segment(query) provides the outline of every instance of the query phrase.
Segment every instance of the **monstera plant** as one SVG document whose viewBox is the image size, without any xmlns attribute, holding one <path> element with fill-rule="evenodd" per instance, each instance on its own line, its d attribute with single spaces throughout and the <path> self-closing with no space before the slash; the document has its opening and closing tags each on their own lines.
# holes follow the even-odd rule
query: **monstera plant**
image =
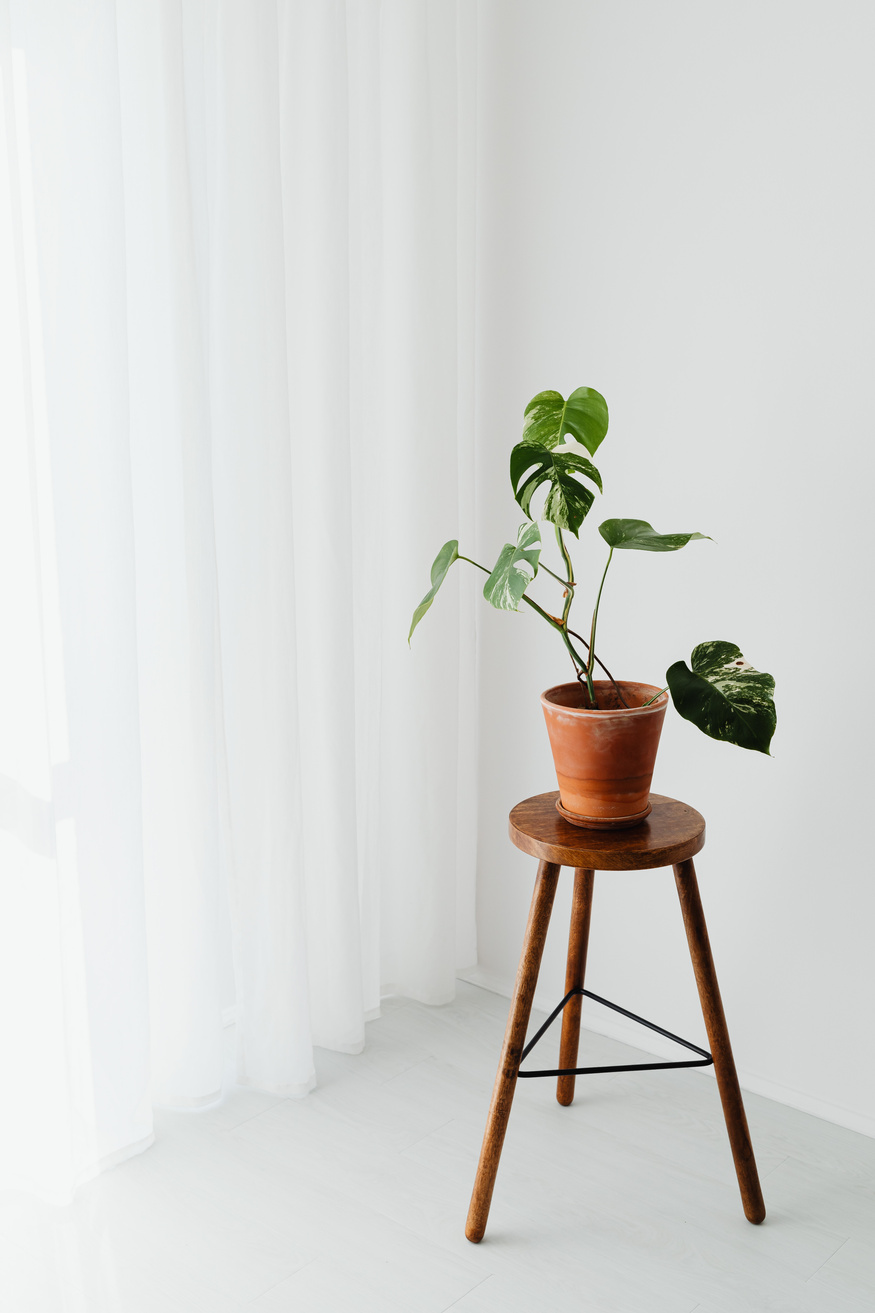
<svg viewBox="0 0 875 1313">
<path fill-rule="evenodd" d="M 409 638 L 432 604 L 452 564 L 461 559 L 485 572 L 484 597 L 494 608 L 517 611 L 523 604 L 555 631 L 573 665 L 579 694 L 558 699 L 578 713 L 640 712 L 666 703 L 668 691 L 679 714 L 711 737 L 767 754 L 776 725 L 773 677 L 754 668 L 734 643 L 722 640 L 701 642 L 692 653 L 690 664 L 678 659 L 667 669 L 664 687 L 642 697 L 641 690 L 652 686 L 618 684 L 602 662 L 597 647 L 598 614 L 605 581 L 615 553 L 628 551 L 673 552 L 707 536 L 698 532 L 660 533 L 642 519 L 607 519 L 598 526 L 608 555 L 591 614 L 588 639 L 570 627 L 577 589 L 567 536 L 576 538 L 602 487 L 601 475 L 591 460 L 608 432 L 608 406 L 597 390 L 580 386 L 566 399 L 557 391 L 541 391 L 526 406 L 522 437 L 510 453 L 510 480 L 515 499 L 526 517 L 515 542 L 505 544 L 491 570 L 459 552 L 458 540 L 445 542 L 431 568 L 431 587 L 414 612 Z M 551 576 L 563 592 L 554 615 L 528 595 L 529 586 L 539 573 Z M 541 521 L 553 525 L 564 574 L 557 574 L 542 561 Z M 607 676 L 605 681 L 596 680 L 596 666 Z"/>
</svg>

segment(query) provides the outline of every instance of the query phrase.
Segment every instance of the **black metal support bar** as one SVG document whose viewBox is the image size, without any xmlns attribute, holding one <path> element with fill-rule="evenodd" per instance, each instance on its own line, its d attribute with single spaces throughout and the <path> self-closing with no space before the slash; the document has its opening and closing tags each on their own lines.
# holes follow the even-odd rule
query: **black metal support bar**
<svg viewBox="0 0 875 1313">
<path fill-rule="evenodd" d="M 646 1070 L 659 1070 L 709 1066 L 713 1064 L 713 1058 L 709 1052 L 649 1021 L 583 988 L 575 987 L 560 1002 L 523 1050 L 520 1061 L 524 1060 L 567 1005 L 571 998 L 578 995 L 586 997 L 617 1012 L 689 1050 L 701 1055 L 699 1059 L 671 1062 L 661 1062 L 532 1071 L 518 1071 L 518 1078 L 554 1077 L 568 1075 L 594 1074 Z"/>
</svg>

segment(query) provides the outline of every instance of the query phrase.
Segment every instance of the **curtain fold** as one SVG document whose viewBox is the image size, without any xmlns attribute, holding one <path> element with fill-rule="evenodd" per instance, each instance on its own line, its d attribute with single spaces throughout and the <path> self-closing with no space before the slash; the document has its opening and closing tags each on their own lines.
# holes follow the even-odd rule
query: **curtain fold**
<svg viewBox="0 0 875 1313">
<path fill-rule="evenodd" d="M 434 554 L 448 536 L 473 539 L 474 6 L 442 0 L 193 0 L 0 3 L 0 331 L 2 335 L 1 606 L 8 638 L 0 659 L 0 898 L 4 997 L 19 999 L 0 1135 L 6 1182 L 64 1200 L 78 1181 L 151 1142 L 151 1102 L 192 1108 L 222 1097 L 222 1014 L 236 1007 L 237 1082 L 296 1096 L 313 1087 L 313 1044 L 357 1052 L 383 992 L 398 991 L 431 1003 L 452 997 L 455 969 L 474 960 L 475 601 L 473 580 L 452 580 L 411 653 L 405 636 Z"/>
</svg>

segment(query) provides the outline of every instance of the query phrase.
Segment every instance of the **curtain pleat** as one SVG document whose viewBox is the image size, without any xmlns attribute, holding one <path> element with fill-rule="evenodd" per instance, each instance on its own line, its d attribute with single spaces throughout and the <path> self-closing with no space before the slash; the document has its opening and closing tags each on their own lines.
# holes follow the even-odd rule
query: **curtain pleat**
<svg viewBox="0 0 875 1313">
<path fill-rule="evenodd" d="M 0 606 L 18 642 L 1 670 L 0 835 L 4 997 L 17 999 L 11 1086 L 0 1138 L 17 1122 L 6 1182 L 64 1200 L 78 1181 L 151 1142 L 151 1102 L 195 1108 L 222 1097 L 222 1024 L 234 1005 L 238 1083 L 295 1096 L 314 1086 L 314 1044 L 356 1053 L 386 991 L 436 1003 L 452 997 L 456 969 L 474 961 L 476 583 L 452 578 L 409 651 L 406 632 L 438 548 L 451 535 L 473 542 L 473 373 L 476 6 L 430 0 L 166 0 L 0 1 L 3 108 L 0 208 L 0 326 L 4 335 L 3 509 Z"/>
</svg>

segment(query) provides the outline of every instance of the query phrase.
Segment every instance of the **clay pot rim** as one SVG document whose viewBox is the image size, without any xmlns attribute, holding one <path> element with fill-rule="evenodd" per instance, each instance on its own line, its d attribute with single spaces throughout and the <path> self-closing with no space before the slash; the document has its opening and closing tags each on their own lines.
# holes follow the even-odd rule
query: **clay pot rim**
<svg viewBox="0 0 875 1313">
<path fill-rule="evenodd" d="M 660 697 L 648 706 L 642 706 L 626 708 L 622 707 L 609 709 L 573 707 L 551 700 L 550 695 L 558 690 L 579 687 L 578 681 L 569 681 L 563 684 L 551 686 L 540 695 L 541 704 L 572 716 L 589 717 L 597 716 L 602 717 L 612 716 L 623 717 L 642 714 L 647 715 L 664 711 L 669 701 L 668 691 L 662 692 Z M 651 694 L 659 692 L 662 686 L 657 686 L 641 681 L 620 679 L 615 682 L 622 690 L 631 685 L 638 688 L 651 690 Z M 595 680 L 594 685 L 597 689 L 602 687 L 609 688 L 613 687 L 612 682 L 607 680 Z"/>
</svg>

